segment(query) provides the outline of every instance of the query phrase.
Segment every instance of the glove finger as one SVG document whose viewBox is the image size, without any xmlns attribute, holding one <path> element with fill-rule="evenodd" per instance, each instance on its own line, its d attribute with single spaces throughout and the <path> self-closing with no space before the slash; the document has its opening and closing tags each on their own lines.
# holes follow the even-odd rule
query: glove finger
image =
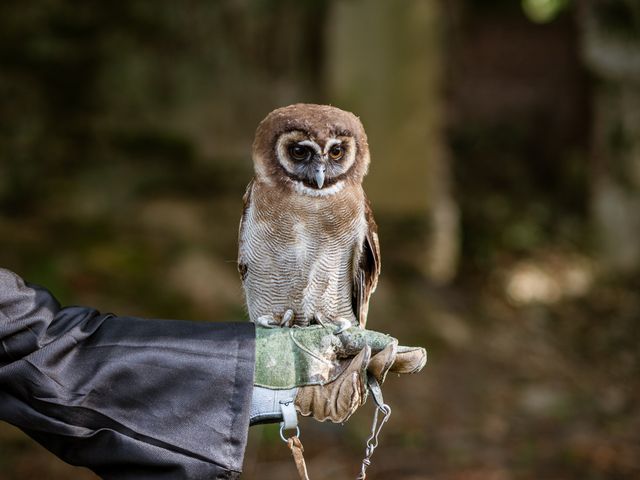
<svg viewBox="0 0 640 480">
<path fill-rule="evenodd" d="M 406 374 L 417 373 L 425 366 L 427 359 L 427 353 L 425 349 L 420 347 L 413 347 L 399 346 L 397 349 L 397 353 L 394 361 L 389 370 L 389 371 L 400 374 Z"/>
<path fill-rule="evenodd" d="M 319 421 L 324 421 L 328 420 L 337 423 L 345 422 L 365 400 L 367 395 L 366 386 L 366 369 L 371 357 L 371 349 L 366 345 L 359 354 L 351 360 L 349 365 L 333 382 L 323 385 L 312 385 L 299 388 L 295 401 L 296 408 L 303 416 L 310 416 Z"/>
<path fill-rule="evenodd" d="M 351 357 L 357 355 L 367 344 L 373 352 L 378 352 L 384 349 L 389 343 L 397 340 L 389 335 L 371 330 L 365 330 L 358 327 L 353 327 L 344 331 L 337 336 L 339 339 L 339 345 L 336 345 L 336 354 L 340 357 Z"/>
<path fill-rule="evenodd" d="M 397 355 L 397 341 L 393 341 L 381 351 L 372 356 L 371 360 L 367 368 L 368 372 L 372 374 L 379 383 L 383 383 L 387 373 L 394 363 Z"/>
</svg>

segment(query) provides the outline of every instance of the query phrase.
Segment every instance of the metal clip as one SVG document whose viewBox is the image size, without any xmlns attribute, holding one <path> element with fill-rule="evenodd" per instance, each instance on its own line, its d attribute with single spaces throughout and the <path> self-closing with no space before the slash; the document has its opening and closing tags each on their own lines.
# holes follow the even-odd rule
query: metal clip
<svg viewBox="0 0 640 480">
<path fill-rule="evenodd" d="M 285 431 L 284 425 L 282 422 L 279 430 L 280 436 L 283 442 L 288 443 L 288 438 L 284 436 L 284 429 Z M 295 429 L 296 429 L 296 433 L 292 437 L 294 436 L 299 438 L 300 436 L 300 431 L 299 427 L 296 426 Z"/>
<path fill-rule="evenodd" d="M 378 438 L 384 424 L 388 421 L 391 414 L 391 409 L 389 405 L 385 404 L 380 386 L 374 376 L 368 374 L 367 382 L 367 386 L 372 395 L 376 404 L 376 408 L 372 425 L 371 434 L 366 443 L 365 456 L 362 461 L 361 470 L 356 480 L 366 480 L 366 471 L 371 463 L 371 458 L 378 445 Z M 383 414 L 382 420 L 378 423 L 379 411 Z"/>
</svg>

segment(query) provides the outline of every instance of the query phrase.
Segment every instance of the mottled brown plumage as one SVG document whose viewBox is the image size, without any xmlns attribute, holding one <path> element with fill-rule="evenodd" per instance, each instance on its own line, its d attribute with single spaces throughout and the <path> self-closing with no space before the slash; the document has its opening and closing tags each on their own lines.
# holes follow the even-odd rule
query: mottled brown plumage
<svg viewBox="0 0 640 480">
<path fill-rule="evenodd" d="M 272 111 L 259 125 L 253 147 L 255 176 L 246 191 L 240 229 L 238 266 L 242 279 L 251 320 L 268 326 L 281 323 L 305 325 L 314 322 L 365 325 L 370 295 L 375 289 L 380 269 L 380 257 L 376 227 L 370 207 L 361 185 L 369 164 L 369 153 L 366 135 L 360 121 L 355 115 L 330 106 L 299 104 Z"/>
</svg>

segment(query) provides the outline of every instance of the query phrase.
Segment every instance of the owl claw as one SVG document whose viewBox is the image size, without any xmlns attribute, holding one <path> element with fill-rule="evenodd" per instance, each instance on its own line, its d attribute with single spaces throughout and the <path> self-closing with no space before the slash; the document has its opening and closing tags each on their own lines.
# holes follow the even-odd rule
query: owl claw
<svg viewBox="0 0 640 480">
<path fill-rule="evenodd" d="M 291 327 L 294 319 L 294 313 L 292 309 L 287 309 L 284 313 L 279 319 L 275 316 L 271 314 L 262 315 L 255 320 L 255 323 L 260 326 L 266 328 L 272 328 Z"/>
<path fill-rule="evenodd" d="M 326 328 L 324 316 L 323 315 L 319 313 L 315 313 L 314 316 L 315 321 L 320 325 Z"/>
<path fill-rule="evenodd" d="M 343 318 L 336 318 L 333 323 L 338 327 L 338 330 L 334 331 L 335 335 L 338 335 L 342 333 L 349 328 L 352 327 L 352 323 L 350 321 Z"/>
<path fill-rule="evenodd" d="M 337 335 L 343 332 L 352 326 L 352 323 L 348 320 L 341 317 L 338 317 L 332 320 L 327 319 L 323 314 L 317 313 L 314 316 L 315 321 L 322 326 L 326 328 L 331 325 L 338 327 L 338 329 L 333 333 Z"/>
<path fill-rule="evenodd" d="M 266 328 L 278 328 L 280 325 L 274 318 L 272 315 L 262 315 L 255 320 L 255 323 L 260 326 Z"/>
<path fill-rule="evenodd" d="M 294 313 L 292 309 L 287 309 L 283 315 L 282 319 L 281 326 L 286 327 L 291 327 L 294 317 Z"/>
</svg>

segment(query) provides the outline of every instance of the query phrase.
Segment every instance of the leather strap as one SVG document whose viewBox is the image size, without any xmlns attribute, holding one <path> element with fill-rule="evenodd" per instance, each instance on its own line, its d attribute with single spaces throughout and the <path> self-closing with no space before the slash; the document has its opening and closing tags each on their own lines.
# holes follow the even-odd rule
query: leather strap
<svg viewBox="0 0 640 480">
<path fill-rule="evenodd" d="M 371 394 L 378 408 L 382 408 L 384 404 L 385 405 L 383 397 L 381 388 L 379 383 L 373 375 L 369 374 L 367 376 L 367 386 L 368 390 Z"/>
<path fill-rule="evenodd" d="M 307 469 L 303 454 L 304 450 L 302 445 L 298 436 L 293 436 L 288 438 L 287 443 L 292 453 L 293 457 L 300 479 L 301 480 L 309 480 Z"/>
</svg>

